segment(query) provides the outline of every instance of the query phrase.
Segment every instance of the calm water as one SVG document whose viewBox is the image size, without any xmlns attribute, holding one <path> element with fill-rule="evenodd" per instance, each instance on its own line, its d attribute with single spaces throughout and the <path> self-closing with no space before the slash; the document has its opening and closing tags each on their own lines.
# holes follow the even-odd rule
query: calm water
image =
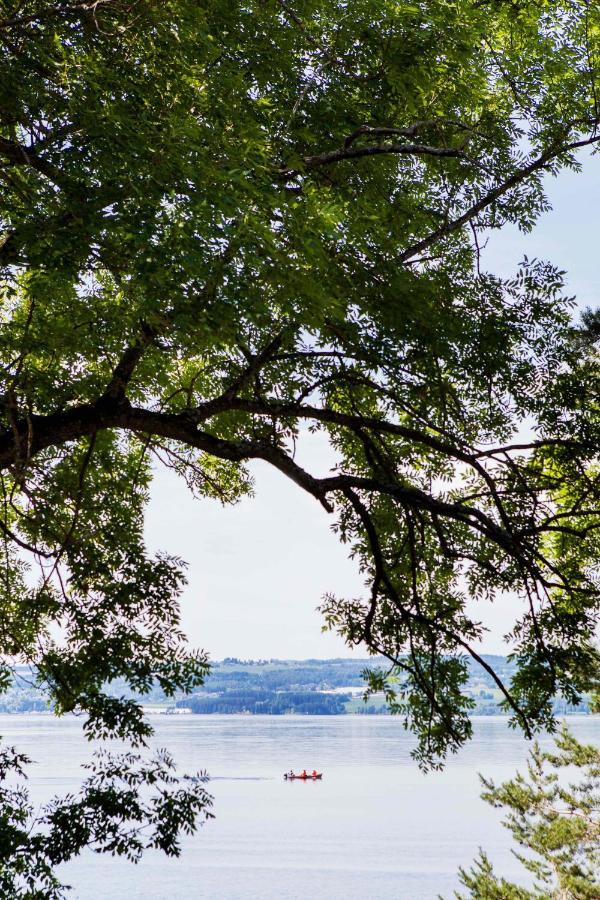
<svg viewBox="0 0 600 900">
<path fill-rule="evenodd" d="M 498 813 L 479 800 L 478 771 L 501 780 L 523 765 L 527 751 L 526 743 L 498 718 L 477 719 L 475 740 L 440 773 L 422 775 L 410 758 L 411 740 L 397 720 L 386 717 L 271 717 L 191 716 L 155 717 L 156 744 L 169 747 L 183 770 L 209 769 L 217 817 L 184 843 L 183 857 L 172 861 L 155 852 L 137 866 L 90 854 L 62 868 L 62 877 L 73 886 L 72 896 L 81 900 L 154 900 L 190 898 L 201 900 L 322 900 L 432 900 L 440 894 L 449 899 L 457 886 L 456 867 L 470 863 L 479 845 L 485 846 L 501 874 L 515 878 L 519 872 Z M 76 788 L 82 771 L 78 767 L 90 753 L 77 720 L 38 716 L 0 715 L 0 734 L 35 759 L 30 786 L 37 801 Z M 280 775 L 288 768 L 316 767 L 325 771 L 322 783 L 285 783 Z M 569 720 L 578 738 L 600 744 L 600 717 Z"/>
</svg>

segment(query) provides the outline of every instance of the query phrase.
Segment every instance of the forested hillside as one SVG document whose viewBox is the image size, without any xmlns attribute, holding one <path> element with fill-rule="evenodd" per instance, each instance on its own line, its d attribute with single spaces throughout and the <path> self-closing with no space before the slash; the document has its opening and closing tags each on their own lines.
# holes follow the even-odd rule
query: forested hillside
<svg viewBox="0 0 600 900">
<path fill-rule="evenodd" d="M 374 694 L 365 701 L 365 669 L 385 668 L 385 661 L 376 659 L 241 660 L 235 657 L 214 663 L 204 685 L 190 695 L 179 694 L 168 699 L 158 686 L 143 698 L 147 704 L 164 710 L 187 709 L 200 714 L 219 713 L 340 715 L 345 714 L 386 714 L 388 710 L 382 694 Z M 43 711 L 49 709 L 47 696 L 35 684 L 35 677 L 31 670 L 24 667 L 18 671 L 10 690 L 0 698 L 0 712 Z M 499 692 L 490 675 L 473 663 L 466 691 L 473 702 L 475 714 L 484 715 L 502 714 Z M 485 656 L 484 660 L 509 681 L 515 666 L 504 656 Z M 115 681 L 109 686 L 110 694 L 127 698 L 142 699 L 130 691 L 122 681 Z M 557 697 L 554 704 L 556 713 L 587 712 L 586 702 L 576 708 Z"/>
</svg>

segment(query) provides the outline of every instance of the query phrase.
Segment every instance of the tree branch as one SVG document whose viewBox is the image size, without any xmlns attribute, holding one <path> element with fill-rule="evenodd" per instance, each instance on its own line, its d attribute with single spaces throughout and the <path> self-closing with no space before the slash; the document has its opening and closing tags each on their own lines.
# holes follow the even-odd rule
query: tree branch
<svg viewBox="0 0 600 900">
<path fill-rule="evenodd" d="M 426 237 L 409 246 L 399 257 L 400 262 L 407 262 L 413 257 L 428 249 L 438 241 L 458 230 L 467 224 L 481 212 L 532 175 L 544 169 L 555 159 L 562 154 L 594 144 L 600 141 L 600 135 L 595 134 L 585 139 L 564 144 L 554 144 L 528 165 L 519 169 L 508 178 L 486 194 L 470 207 L 461 215 L 433 231 Z"/>
<path fill-rule="evenodd" d="M 41 157 L 37 155 L 35 146 L 26 147 L 19 143 L 0 136 L 0 154 L 6 158 L 12 166 L 26 166 L 35 170 L 49 179 L 52 183 L 58 187 L 66 187 L 67 181 L 61 171 Z"/>
<path fill-rule="evenodd" d="M 114 369 L 112 377 L 103 395 L 98 402 L 103 403 L 112 403 L 120 401 L 125 397 L 125 393 L 137 365 L 149 345 L 153 342 L 157 335 L 157 331 L 146 323 L 142 323 L 141 335 L 133 344 L 126 348 Z"/>
<path fill-rule="evenodd" d="M 442 158 L 464 158 L 464 153 L 461 149 L 453 148 L 436 147 L 431 145 L 412 143 L 386 143 L 358 147 L 350 146 L 345 146 L 337 150 L 303 158 L 304 170 L 315 170 L 347 160 L 378 155 L 394 155 L 427 156 Z M 277 173 L 282 177 L 288 179 L 300 174 L 303 170 L 297 169 L 282 169 Z"/>
</svg>

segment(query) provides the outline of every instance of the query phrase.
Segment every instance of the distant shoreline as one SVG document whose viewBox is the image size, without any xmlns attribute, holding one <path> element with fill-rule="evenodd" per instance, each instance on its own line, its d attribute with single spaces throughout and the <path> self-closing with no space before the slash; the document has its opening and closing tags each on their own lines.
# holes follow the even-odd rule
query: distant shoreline
<svg viewBox="0 0 600 900">
<path fill-rule="evenodd" d="M 293 660 L 270 659 L 250 660 L 229 657 L 219 662 L 212 662 L 209 676 L 192 693 L 166 697 L 156 684 L 145 694 L 135 694 L 123 680 L 115 680 L 105 687 L 107 693 L 138 702 L 148 714 L 181 715 L 185 709 L 194 714 L 249 715 L 390 716 L 383 694 L 371 694 L 364 703 L 365 686 L 364 669 L 384 667 L 384 661 L 375 657 L 360 659 L 344 658 Z M 27 667 L 20 667 L 7 691 L 0 695 L 0 712 L 50 714 L 47 695 L 42 688 L 35 686 L 35 673 Z M 495 716 L 508 717 L 508 713 L 500 705 L 502 695 L 496 684 L 483 668 L 470 663 L 464 693 L 472 705 L 470 716 L 486 717 Z M 483 658 L 502 679 L 505 684 L 509 684 L 515 671 L 515 664 L 503 656 L 489 655 Z M 572 706 L 559 697 L 554 702 L 554 715 L 588 715 L 589 711 L 585 697 L 580 707 Z"/>
</svg>

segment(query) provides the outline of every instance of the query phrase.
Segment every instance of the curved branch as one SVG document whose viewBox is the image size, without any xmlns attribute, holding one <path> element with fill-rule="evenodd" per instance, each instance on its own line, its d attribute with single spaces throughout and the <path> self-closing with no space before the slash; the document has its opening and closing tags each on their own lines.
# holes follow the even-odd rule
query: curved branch
<svg viewBox="0 0 600 900">
<path fill-rule="evenodd" d="M 15 462 L 19 441 L 28 440 L 30 458 L 47 448 L 68 442 L 107 428 L 116 428 L 174 439 L 218 457 L 239 462 L 252 459 L 261 459 L 268 462 L 317 499 L 329 512 L 332 507 L 327 495 L 350 487 L 386 494 L 414 508 L 428 511 L 461 523 L 477 531 L 512 556 L 521 557 L 526 550 L 522 542 L 504 526 L 500 525 L 480 509 L 466 504 L 439 499 L 418 488 L 362 476 L 342 474 L 324 478 L 315 478 L 303 469 L 278 446 L 264 441 L 226 440 L 199 429 L 198 423 L 202 418 L 202 407 L 180 413 L 167 413 L 132 407 L 127 400 L 116 400 L 106 394 L 95 404 L 89 404 L 46 416 L 34 415 L 16 422 L 0 436 L 0 468 L 10 466 Z M 205 419 L 224 409 L 240 408 L 236 401 L 221 398 L 221 404 L 208 403 L 204 409 Z M 417 433 L 423 442 L 428 436 Z M 379 420 L 367 420 L 372 426 Z M 432 438 L 432 443 L 438 445 L 437 439 Z M 391 430 L 397 427 L 388 423 Z"/>
<path fill-rule="evenodd" d="M 436 147 L 431 145 L 412 143 L 389 143 L 387 144 L 377 144 L 358 147 L 350 146 L 345 146 L 340 149 L 312 156 L 308 156 L 303 159 L 304 165 L 303 170 L 297 169 L 281 169 L 278 174 L 287 179 L 292 178 L 305 170 L 314 170 L 348 160 L 371 156 L 386 155 L 430 156 L 440 158 L 466 158 L 461 149 L 453 148 Z"/>
</svg>

